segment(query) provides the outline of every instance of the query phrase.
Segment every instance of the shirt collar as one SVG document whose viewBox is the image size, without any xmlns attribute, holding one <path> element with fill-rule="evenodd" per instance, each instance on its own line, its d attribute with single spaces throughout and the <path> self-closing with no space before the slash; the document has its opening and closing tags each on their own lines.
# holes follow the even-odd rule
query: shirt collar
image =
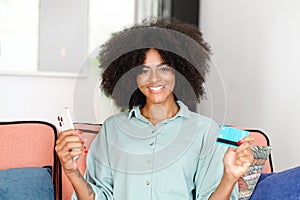
<svg viewBox="0 0 300 200">
<path fill-rule="evenodd" d="M 141 106 L 134 106 L 131 110 L 128 115 L 127 120 L 129 120 L 133 117 L 137 117 L 141 116 L 140 107 Z"/>
<path fill-rule="evenodd" d="M 179 101 L 176 101 L 177 104 L 180 108 L 179 112 L 172 118 L 182 117 L 189 118 L 191 117 L 191 110 L 190 112 L 188 108 L 183 102 Z M 143 119 L 145 118 L 141 115 L 140 108 L 142 106 L 136 106 L 132 108 L 128 115 L 127 120 L 129 120 L 133 117 L 135 117 L 139 119 Z"/>
<path fill-rule="evenodd" d="M 177 103 L 180 108 L 180 109 L 176 116 L 186 117 L 187 118 L 191 118 L 191 112 L 188 108 L 183 102 L 179 101 L 177 101 Z"/>
</svg>

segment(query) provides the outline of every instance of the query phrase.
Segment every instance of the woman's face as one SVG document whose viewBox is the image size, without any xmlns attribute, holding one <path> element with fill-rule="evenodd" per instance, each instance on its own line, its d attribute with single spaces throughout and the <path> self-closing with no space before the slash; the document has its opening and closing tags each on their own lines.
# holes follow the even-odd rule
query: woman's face
<svg viewBox="0 0 300 200">
<path fill-rule="evenodd" d="M 146 57 L 139 74 L 137 76 L 137 83 L 140 90 L 146 97 L 146 104 L 158 104 L 173 103 L 174 101 L 173 90 L 175 86 L 175 78 L 174 69 L 166 64 L 164 62 L 157 50 L 151 49 L 146 52 Z"/>
</svg>

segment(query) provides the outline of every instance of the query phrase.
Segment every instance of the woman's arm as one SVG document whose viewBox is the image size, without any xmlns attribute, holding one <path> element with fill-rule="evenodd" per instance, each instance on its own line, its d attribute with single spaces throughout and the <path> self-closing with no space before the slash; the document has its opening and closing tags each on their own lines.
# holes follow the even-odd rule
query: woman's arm
<svg viewBox="0 0 300 200">
<path fill-rule="evenodd" d="M 75 174 L 71 174 L 67 175 L 67 176 L 70 181 L 71 182 L 76 194 L 78 199 L 87 200 L 94 200 L 95 198 L 95 194 L 92 187 L 91 186 L 84 178 L 78 169 L 77 171 L 73 173 Z"/>
<path fill-rule="evenodd" d="M 68 130 L 61 133 L 60 134 L 58 140 L 57 140 L 55 149 L 62 165 L 64 171 L 67 177 L 73 186 L 74 189 L 77 195 L 78 199 L 91 200 L 95 198 L 94 192 L 92 188 L 88 183 L 83 177 L 79 170 L 76 162 L 73 158 L 82 154 L 83 150 L 83 146 L 80 137 L 77 135 L 75 130 Z M 75 151 L 71 149 L 76 149 Z"/>
<path fill-rule="evenodd" d="M 251 149 L 251 145 L 254 140 L 254 137 L 250 136 L 249 136 L 240 141 L 243 143 L 236 149 L 232 148 L 228 148 L 228 149 L 225 154 L 223 160 L 224 166 L 224 170 L 222 178 L 219 184 L 214 193 L 210 196 L 209 200 L 224 200 L 228 199 L 229 200 L 234 187 L 240 177 L 246 173 L 253 162 L 254 160 L 253 153 Z"/>
</svg>

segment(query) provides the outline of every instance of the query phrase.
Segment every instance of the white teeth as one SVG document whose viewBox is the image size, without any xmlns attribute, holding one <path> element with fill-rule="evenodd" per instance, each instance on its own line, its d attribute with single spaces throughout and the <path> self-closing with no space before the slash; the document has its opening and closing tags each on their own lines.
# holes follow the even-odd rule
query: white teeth
<svg viewBox="0 0 300 200">
<path fill-rule="evenodd" d="M 150 90 L 156 91 L 160 90 L 165 86 L 160 86 L 158 87 L 150 87 L 149 86 Z"/>
</svg>

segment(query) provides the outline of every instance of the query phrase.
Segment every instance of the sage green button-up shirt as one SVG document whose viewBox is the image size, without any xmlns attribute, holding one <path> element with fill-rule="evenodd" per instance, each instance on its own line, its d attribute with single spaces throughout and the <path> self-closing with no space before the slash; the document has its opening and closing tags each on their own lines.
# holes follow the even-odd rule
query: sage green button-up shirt
<svg viewBox="0 0 300 200">
<path fill-rule="evenodd" d="M 207 200 L 214 191 L 219 183 L 223 173 L 223 167 L 222 158 L 227 148 L 216 144 L 216 137 L 219 127 L 213 120 L 196 113 L 191 112 L 181 101 L 176 102 L 180 108 L 179 112 L 174 117 L 161 122 L 154 126 L 145 118 L 141 115 L 139 106 L 134 108 L 129 112 L 117 114 L 107 119 L 104 123 L 101 130 L 92 143 L 87 156 L 87 169 L 84 176 L 89 183 L 93 188 L 97 199 L 106 200 L 191 200 L 195 199 L 200 200 Z M 230 199 L 238 199 L 238 190 L 236 186 Z M 75 192 L 72 199 L 76 199 Z"/>
</svg>

